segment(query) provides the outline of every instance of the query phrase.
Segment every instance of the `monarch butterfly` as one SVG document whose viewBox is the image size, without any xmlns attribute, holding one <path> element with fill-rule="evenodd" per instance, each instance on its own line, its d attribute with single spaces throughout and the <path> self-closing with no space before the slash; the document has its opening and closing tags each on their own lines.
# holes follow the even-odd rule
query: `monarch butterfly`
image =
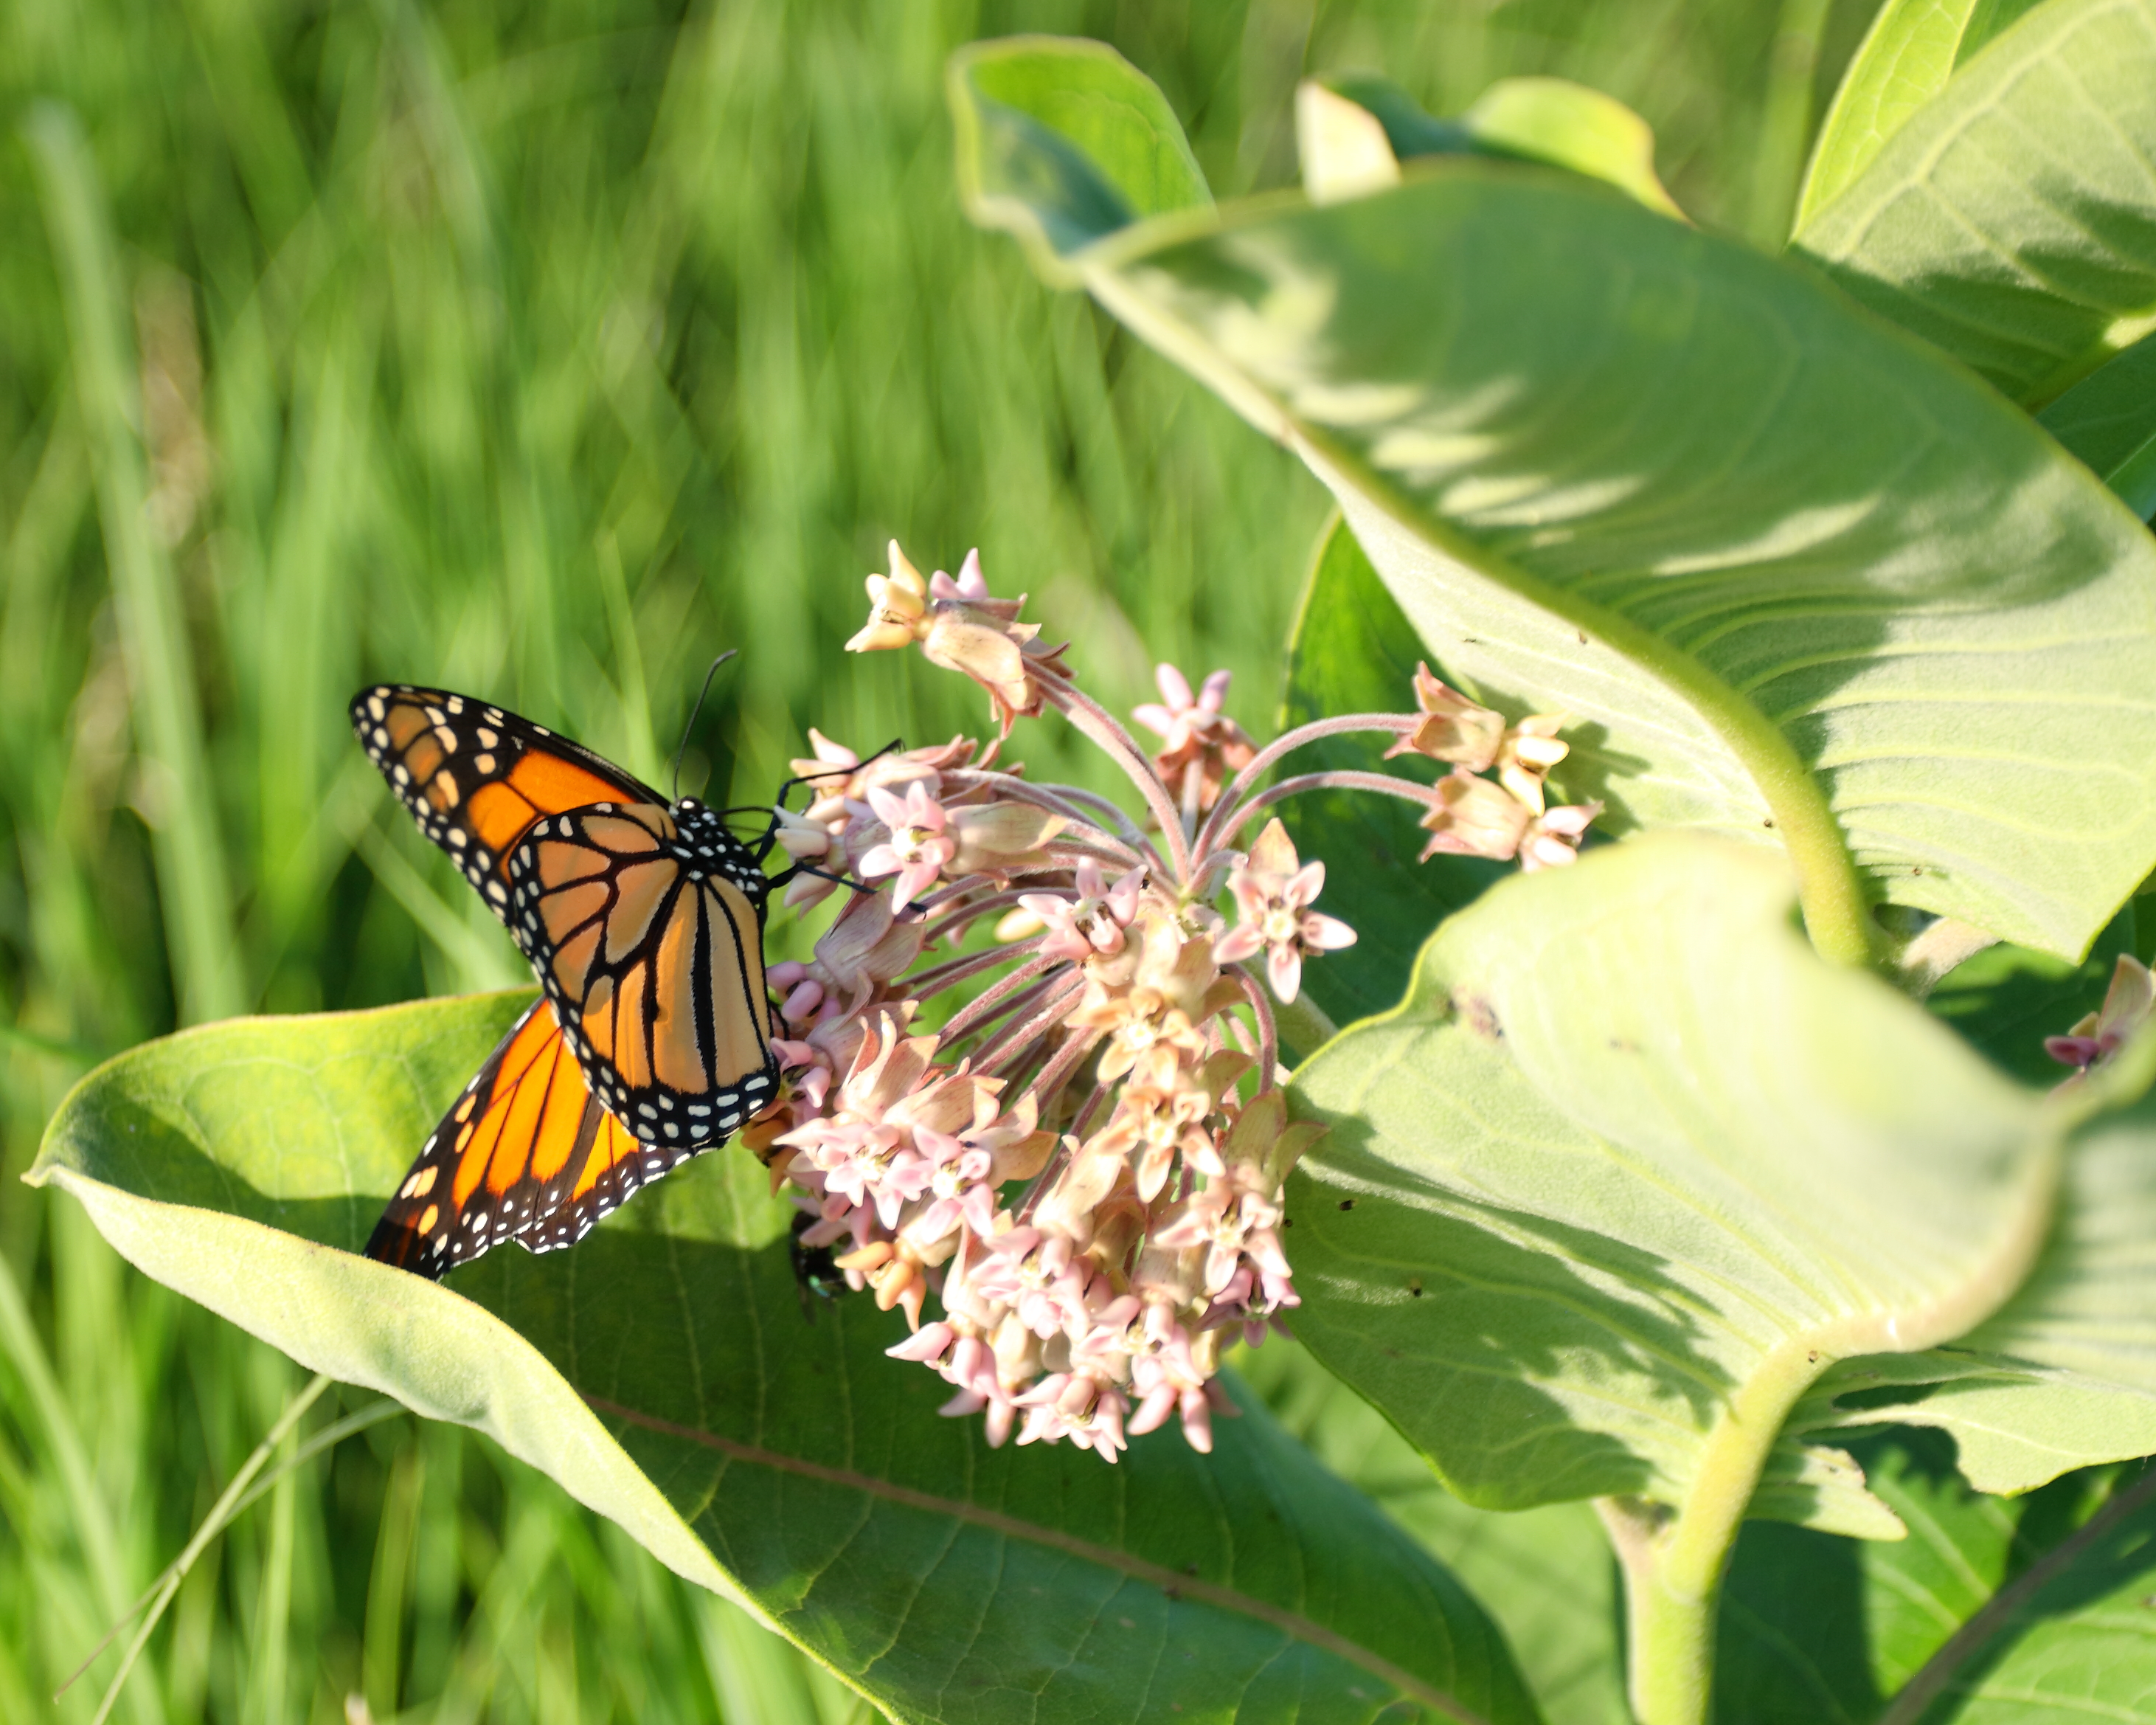
<svg viewBox="0 0 2156 1725">
<path fill-rule="evenodd" d="M 350 704 L 355 734 L 427 837 L 452 857 L 517 941 L 546 991 L 504 1038 L 429 1136 L 368 1240 L 367 1255 L 434 1279 L 507 1238 L 537 1253 L 570 1244 L 643 1185 L 723 1141 L 780 1094 L 762 954 L 770 836 L 755 850 L 726 830 L 721 813 L 690 797 L 670 801 L 597 754 L 503 708 L 443 690 L 388 684 L 362 690 Z"/>
</svg>

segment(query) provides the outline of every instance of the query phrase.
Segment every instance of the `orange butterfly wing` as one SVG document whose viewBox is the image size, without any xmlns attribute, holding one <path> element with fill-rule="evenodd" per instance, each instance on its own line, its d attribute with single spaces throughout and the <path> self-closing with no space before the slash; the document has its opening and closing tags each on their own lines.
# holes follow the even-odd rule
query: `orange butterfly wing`
<svg viewBox="0 0 2156 1725">
<path fill-rule="evenodd" d="M 639 1143 L 593 1097 L 546 1001 L 535 1002 L 501 1041 L 428 1140 L 370 1238 L 366 1255 L 434 1279 L 508 1238 L 537 1253 L 572 1244 L 603 1214 L 696 1152 Z"/>
<path fill-rule="evenodd" d="M 762 951 L 762 914 L 766 881 L 753 856 L 703 808 L 682 804 L 678 821 L 661 825 L 648 809 L 600 807 L 541 820 L 510 859 L 510 926 L 545 984 L 570 1043 L 605 1105 L 646 1142 L 706 1147 L 729 1135 L 778 1093 Z"/>
<path fill-rule="evenodd" d="M 768 884 L 757 857 L 710 810 L 689 800 L 675 805 L 595 754 L 501 708 L 446 691 L 398 685 L 362 690 L 350 707 L 355 733 L 429 839 L 454 857 L 523 949 L 547 992 L 496 1049 L 423 1150 L 370 1240 L 367 1254 L 434 1277 L 508 1238 L 538 1251 L 570 1244 L 646 1181 L 720 1143 L 779 1094 L 762 952 L 762 914 Z"/>
<path fill-rule="evenodd" d="M 453 857 L 497 914 L 508 920 L 506 859 L 542 816 L 607 802 L 640 806 L 670 830 L 665 798 L 598 754 L 505 709 L 446 690 L 384 684 L 362 691 L 350 703 L 350 721 L 362 744 L 426 837 Z"/>
</svg>

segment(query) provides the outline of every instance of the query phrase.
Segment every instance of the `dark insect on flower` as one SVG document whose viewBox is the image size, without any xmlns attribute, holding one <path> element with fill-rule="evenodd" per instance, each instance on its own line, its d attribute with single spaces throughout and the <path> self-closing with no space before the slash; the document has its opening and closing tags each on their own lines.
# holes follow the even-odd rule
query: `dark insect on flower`
<svg viewBox="0 0 2156 1725">
<path fill-rule="evenodd" d="M 830 1247 L 806 1245 L 802 1238 L 816 1220 L 809 1212 L 798 1210 L 793 1219 L 789 1238 L 789 1255 L 804 1318 L 813 1323 L 817 1303 L 838 1299 L 850 1291 L 844 1275 L 837 1267 Z"/>
</svg>

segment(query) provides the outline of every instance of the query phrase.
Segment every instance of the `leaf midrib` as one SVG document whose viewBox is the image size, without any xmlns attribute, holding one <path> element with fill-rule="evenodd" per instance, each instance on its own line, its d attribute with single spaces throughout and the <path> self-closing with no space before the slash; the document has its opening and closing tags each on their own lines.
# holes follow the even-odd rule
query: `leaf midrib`
<svg viewBox="0 0 2156 1725">
<path fill-rule="evenodd" d="M 993 1533 L 1049 1547 L 1152 1586 L 1170 1598 L 1188 1597 L 1265 1623 L 1298 1640 L 1343 1659 L 1460 1725 L 1489 1725 L 1487 1722 L 1445 1692 L 1321 1623 L 1246 1594 L 1017 1516 L 858 1472 L 761 1448 L 669 1420 L 599 1397 L 582 1398 L 596 1413 L 713 1450 L 726 1458 L 860 1492 L 886 1502 L 968 1523 Z"/>
</svg>

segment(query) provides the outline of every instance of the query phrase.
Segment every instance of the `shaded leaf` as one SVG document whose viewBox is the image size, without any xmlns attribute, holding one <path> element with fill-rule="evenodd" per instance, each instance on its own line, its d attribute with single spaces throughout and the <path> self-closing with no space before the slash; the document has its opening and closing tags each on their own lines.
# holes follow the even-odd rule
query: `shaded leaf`
<svg viewBox="0 0 2156 1725">
<path fill-rule="evenodd" d="M 1444 1490 L 1415 1449 L 1381 1415 L 1293 1341 L 1276 1337 L 1235 1355 L 1236 1371 L 1265 1400 L 1282 1424 L 1335 1472 L 1377 1503 L 1460 1578 L 1498 1621 L 1550 1725 L 1630 1725 L 1622 1682 L 1620 1588 L 1616 1563 L 1598 1517 L 1584 1503 L 1553 1504 L 1512 1513 L 1476 1509 Z"/>
<path fill-rule="evenodd" d="M 1876 1491 L 1892 1505 L 1911 1531 L 1906 1542 L 1856 1546 L 1804 1530 L 1754 1522 L 1742 1531 L 1725 1589 L 1717 1655 L 1717 1717 L 1732 1725 L 1809 1725 L 1823 1719 L 1872 1721 L 1973 1618 L 2080 1527 L 2111 1488 L 2107 1471 L 2078 1474 L 2016 1501 L 1975 1493 L 1955 1471 L 1952 1444 L 1936 1433 L 1897 1428 L 1861 1434 L 1852 1444 Z"/>
<path fill-rule="evenodd" d="M 1920 1720 L 1967 1725 L 2073 1725 L 2092 1717 L 2120 1722 L 2156 1722 L 2156 1472 L 2119 1479 L 2108 1498 L 2072 1532 L 2028 1564 L 1957 1630 L 1882 1715 L 1883 1725 L 1914 1725 Z"/>
<path fill-rule="evenodd" d="M 1789 847 L 1816 936 L 1848 959 L 1869 945 L 1863 893 L 1946 914 L 2030 945 L 2076 957 L 2156 860 L 2156 711 L 2143 672 L 2156 646 L 2156 549 L 2144 528 L 2040 430 L 1952 366 L 1861 317 L 1798 271 L 1567 178 L 1472 157 L 1419 164 L 1397 188 L 1314 209 L 1271 200 L 1134 227 L 1068 260 L 1111 311 L 1312 463 L 1432 657 L 1501 709 L 1564 712 L 1594 739 L 1575 750 L 1577 791 L 1608 801 L 1607 827 L 1685 824 Z"/>
<path fill-rule="evenodd" d="M 1016 234 L 1044 272 L 1075 281 L 1061 261 L 1067 255 L 1137 219 L 1210 203 L 1210 193 L 1179 123 L 1157 87 L 1106 44 L 1071 39 L 1022 37 L 973 45 L 952 56 L 948 73 L 961 193 L 974 221 Z"/>
<path fill-rule="evenodd" d="M 2145 518 L 2156 517 L 2156 335 L 2144 337 L 2052 402 L 2039 416 L 2039 421 L 2136 512 Z"/>
<path fill-rule="evenodd" d="M 2155 1614 L 2145 1603 L 2156 1563 L 2156 1516 L 2130 1501 L 2134 1483 L 2107 1469 L 2076 1473 L 2017 1501 L 1974 1493 L 1954 1471 L 1951 1445 L 1936 1434 L 1899 1429 L 1863 1435 L 1854 1444 L 1876 1491 L 1894 1505 L 1911 1529 L 1905 1542 L 1857 1546 L 1797 1528 L 1753 1523 L 1742 1532 L 1724 1594 L 1717 1657 L 1717 1718 L 1731 1725 L 1811 1725 L 1821 1720 L 1915 1722 L 2147 1719 Z"/>
<path fill-rule="evenodd" d="M 1236 1712 L 1368 1720 L 1393 1705 L 1494 1721 L 1535 1717 L 1498 1634 L 1458 1584 L 1253 1408 L 1204 1459 L 1173 1438 L 1140 1439 L 1116 1468 L 1070 1450 L 987 1450 L 975 1422 L 937 1419 L 946 1388 L 929 1372 L 884 1357 L 904 1323 L 861 1299 L 835 1301 L 808 1321 L 789 1260 L 785 1219 L 752 1158 L 731 1146 L 658 1183 L 571 1250 L 537 1257 L 501 1247 L 437 1285 L 352 1255 L 424 1134 L 528 995 L 418 1004 L 367 1014 L 230 1022 L 142 1047 L 93 1073 L 56 1115 L 33 1177 L 73 1193 L 124 1256 L 317 1370 L 388 1392 L 424 1413 L 477 1426 L 621 1525 L 680 1573 L 742 1601 L 899 1718 L 1004 1718 L 1019 1695 L 1035 1718 L 1226 1717 Z"/>
<path fill-rule="evenodd" d="M 1825 1376 L 1794 1412 L 1791 1429 L 1814 1434 L 1887 1419 L 1937 1427 L 1956 1437 L 1962 1470 L 1979 1490 L 2022 1492 L 2079 1466 L 2156 1453 L 2156 1097 L 2148 1096 L 2080 1128 L 2071 1142 L 2058 1212 L 2042 1254 L 2025 1284 L 1989 1320 L 1948 1347 L 1895 1360 L 1850 1359 Z M 2117 1068 L 2123 1083 L 2145 1085 L 2156 1058 L 2156 1038 L 2140 1045 L 2137 1066 Z"/>
<path fill-rule="evenodd" d="M 1800 225 L 1791 244 L 1860 301 L 1974 368 L 2015 401 L 2040 406 L 2156 326 L 2156 0 L 2048 0 L 2000 35 L 1910 116 L 1858 177 Z"/>
<path fill-rule="evenodd" d="M 1305 966 L 1302 986 L 1330 1017 L 1342 1023 L 1393 1007 L 1405 992 L 1418 950 L 1441 919 L 1515 870 L 1512 864 L 1443 854 L 1417 862 L 1426 839 L 1411 804 L 1360 792 L 1318 791 L 1291 798 L 1279 811 L 1301 856 L 1327 864 L 1324 903 L 1357 928 L 1358 942 Z M 1421 654 L 1412 627 L 1344 524 L 1337 519 L 1322 534 L 1292 633 L 1280 729 L 1346 713 L 1413 711 L 1412 677 Z M 1383 762 L 1388 739 L 1351 735 L 1322 739 L 1294 755 L 1285 769 L 1291 773 L 1337 769 L 1389 771 L 1428 784 L 1439 775 L 1436 764 L 1418 755 Z"/>
<path fill-rule="evenodd" d="M 1903 124 L 1947 84 L 1957 65 L 2028 9 L 2035 0 L 1890 0 L 1877 12 L 1863 42 L 1848 64 L 1815 141 L 1798 204 L 1796 223 L 1799 228 L 1859 176 Z"/>
<path fill-rule="evenodd" d="M 1476 154 L 1558 167 L 1615 187 L 1641 203 L 1670 215 L 1682 214 L 1654 172 L 1654 135 L 1645 121 L 1625 105 L 1599 91 L 1556 77 L 1500 79 L 1454 121 L 1440 121 L 1428 115 L 1399 87 L 1372 75 L 1351 74 L 1327 78 L 1323 86 L 1368 111 L 1383 126 L 1394 156 L 1403 161 L 1431 155 Z"/>
<path fill-rule="evenodd" d="M 1692 836 L 1665 835 L 1590 853 L 1573 868 L 1502 883 L 1439 930 L 1399 1010 L 1347 1031 L 1296 1073 L 1296 1106 L 1332 1126 L 1290 1187 L 1301 1340 L 1398 1424 L 1461 1497 L 1494 1508 L 1614 1493 L 1681 1501 L 1733 1405 L 1742 1428 L 1774 1432 L 1809 1379 L 1837 1357 L 1928 1347 L 1969 1331 L 2018 1285 L 2044 1238 L 2055 1151 L 2046 1112 L 1886 984 L 1822 964 L 1787 924 L 1788 878 L 1770 856 Z M 1849 1531 L 1891 1532 L 1891 1516 L 1851 1479 L 1820 1467 L 1810 1494 L 1756 1507 Z"/>
</svg>

